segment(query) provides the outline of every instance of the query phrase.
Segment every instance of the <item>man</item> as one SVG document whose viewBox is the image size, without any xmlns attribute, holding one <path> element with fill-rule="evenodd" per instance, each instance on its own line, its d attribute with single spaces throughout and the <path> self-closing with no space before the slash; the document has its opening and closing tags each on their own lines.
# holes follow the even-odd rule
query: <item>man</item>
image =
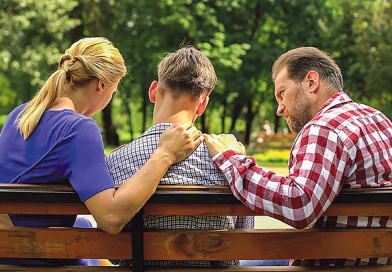
<svg viewBox="0 0 392 272">
<path fill-rule="evenodd" d="M 216 77 L 214 69 L 207 57 L 193 47 L 186 47 L 168 55 L 158 64 L 158 82 L 154 81 L 151 85 L 149 91 L 150 100 L 154 103 L 153 125 L 137 139 L 107 156 L 107 163 L 115 184 L 121 184 L 140 169 L 153 153 L 157 146 L 160 137 L 164 130 L 169 127 L 172 123 L 193 121 L 203 113 L 208 103 L 210 94 L 216 83 Z M 209 156 L 207 146 L 203 142 L 187 159 L 170 167 L 160 184 L 169 185 L 227 185 L 227 181 L 215 167 Z M 209 217 L 174 216 L 145 216 L 145 228 L 194 229 L 214 229 L 253 228 L 253 217 L 237 217 L 233 216 Z M 232 261 L 147 261 L 146 266 L 226 266 L 235 265 L 239 262 Z M 129 265 L 130 261 L 122 260 L 120 265 Z"/>
<path fill-rule="evenodd" d="M 343 186 L 353 188 L 391 186 L 392 150 L 392 122 L 380 112 L 368 106 L 356 103 L 343 91 L 343 79 L 339 68 L 329 56 L 316 48 L 304 47 L 292 50 L 282 55 L 273 65 L 272 74 L 275 85 L 275 95 L 279 104 L 277 114 L 284 116 L 291 130 L 298 134 L 293 146 L 289 161 L 289 176 L 281 176 L 256 165 L 255 160 L 237 152 L 241 147 L 231 135 L 213 136 L 205 136 L 210 153 L 216 165 L 228 180 L 234 194 L 250 208 L 261 214 L 276 218 L 296 228 L 314 227 L 325 228 L 392 227 L 391 217 L 326 217 L 322 215 L 340 191 Z M 293 260 L 291 265 L 326 266 L 350 266 L 391 264 L 391 258 L 363 259 L 315 260 Z"/>
</svg>

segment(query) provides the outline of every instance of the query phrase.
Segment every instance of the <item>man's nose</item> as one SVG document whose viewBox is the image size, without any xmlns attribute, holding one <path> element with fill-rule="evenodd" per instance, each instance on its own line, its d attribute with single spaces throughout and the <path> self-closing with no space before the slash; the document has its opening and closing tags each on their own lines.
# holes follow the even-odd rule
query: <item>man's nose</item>
<svg viewBox="0 0 392 272">
<path fill-rule="evenodd" d="M 285 111 L 285 106 L 281 103 L 279 103 L 278 107 L 277 112 L 276 112 L 278 116 L 279 116 L 283 115 L 284 109 Z"/>
</svg>

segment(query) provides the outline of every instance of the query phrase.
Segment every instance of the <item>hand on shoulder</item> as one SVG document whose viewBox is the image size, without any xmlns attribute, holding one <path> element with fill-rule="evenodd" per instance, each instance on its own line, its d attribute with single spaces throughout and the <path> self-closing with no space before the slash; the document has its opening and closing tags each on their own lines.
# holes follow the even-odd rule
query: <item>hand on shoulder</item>
<svg viewBox="0 0 392 272">
<path fill-rule="evenodd" d="M 234 135 L 230 134 L 223 134 L 217 135 L 213 134 L 209 135 L 207 134 L 203 134 L 203 136 L 208 148 L 210 156 L 213 157 L 224 150 L 229 149 L 234 149 L 244 154 L 246 154 L 246 150 L 244 145 L 236 139 Z"/>
</svg>

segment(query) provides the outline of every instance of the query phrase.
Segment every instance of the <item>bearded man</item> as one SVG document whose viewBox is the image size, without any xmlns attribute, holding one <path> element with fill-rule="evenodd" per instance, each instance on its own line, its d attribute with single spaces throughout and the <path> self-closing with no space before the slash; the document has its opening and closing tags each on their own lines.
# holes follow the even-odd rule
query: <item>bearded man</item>
<svg viewBox="0 0 392 272">
<path fill-rule="evenodd" d="M 278 104 L 277 114 L 285 118 L 292 132 L 298 133 L 289 158 L 289 172 L 287 176 L 278 175 L 267 169 L 257 166 L 254 158 L 248 157 L 241 153 L 243 147 L 232 135 L 204 136 L 213 161 L 229 182 L 234 195 L 242 201 L 246 206 L 262 215 L 267 215 L 284 222 L 296 228 L 304 228 L 308 227 L 327 228 L 392 227 L 392 220 L 389 216 L 379 217 L 328 217 L 323 214 L 338 194 L 343 186 L 351 188 L 392 186 L 392 123 L 386 116 L 376 109 L 354 102 L 343 90 L 343 79 L 339 67 L 327 54 L 313 47 L 302 47 L 290 51 L 280 56 L 273 66 L 272 75 L 275 85 L 275 94 Z M 317 266 L 359 266 L 392 264 L 390 256 L 382 258 L 372 258 L 308 260 L 291 260 L 291 265 Z"/>
</svg>

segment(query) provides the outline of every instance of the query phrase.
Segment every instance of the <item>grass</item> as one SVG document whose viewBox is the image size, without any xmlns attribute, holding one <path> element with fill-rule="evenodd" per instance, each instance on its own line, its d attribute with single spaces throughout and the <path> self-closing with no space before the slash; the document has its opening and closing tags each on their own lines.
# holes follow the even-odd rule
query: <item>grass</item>
<svg viewBox="0 0 392 272">
<path fill-rule="evenodd" d="M 268 167 L 287 167 L 288 163 L 288 159 L 290 154 L 290 150 L 289 150 L 270 149 L 266 151 L 261 153 L 250 154 L 249 156 L 251 156 L 255 158 L 257 163 L 259 166 Z"/>
<path fill-rule="evenodd" d="M 280 221 L 270 217 L 266 216 L 256 216 L 255 219 L 255 229 L 286 229 L 293 228 L 288 225 Z M 285 177 L 288 173 L 288 167 L 286 166 L 284 167 L 280 166 L 278 167 L 265 167 L 268 169 L 273 171 L 277 174 L 284 175 Z"/>
</svg>

